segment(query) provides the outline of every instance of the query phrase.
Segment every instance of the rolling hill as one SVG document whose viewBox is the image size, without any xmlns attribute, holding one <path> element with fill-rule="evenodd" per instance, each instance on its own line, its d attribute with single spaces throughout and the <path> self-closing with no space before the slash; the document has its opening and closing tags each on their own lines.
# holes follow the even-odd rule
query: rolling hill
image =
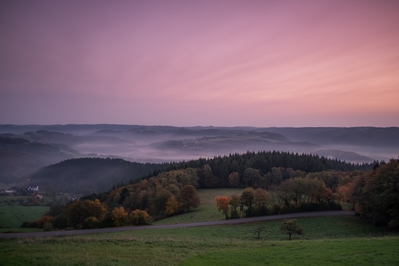
<svg viewBox="0 0 399 266">
<path fill-rule="evenodd" d="M 77 159 L 71 159 L 52 165 L 40 169 L 29 176 L 29 185 L 34 186 L 38 186 L 44 190 L 49 190 L 73 194 L 86 194 L 97 193 L 111 189 L 113 185 L 117 185 L 121 183 L 127 183 L 154 171 L 166 168 L 169 164 L 153 164 L 147 163 L 145 164 L 129 162 L 121 159 L 85 158 L 79 158 Z"/>
<path fill-rule="evenodd" d="M 68 146 L 61 144 L 48 144 L 35 142 L 31 142 L 25 139 L 6 136 L 0 136 L 0 182 L 9 183 L 16 183 L 22 181 L 24 176 L 44 166 L 62 161 L 67 159 L 81 156 L 79 153 Z"/>
</svg>

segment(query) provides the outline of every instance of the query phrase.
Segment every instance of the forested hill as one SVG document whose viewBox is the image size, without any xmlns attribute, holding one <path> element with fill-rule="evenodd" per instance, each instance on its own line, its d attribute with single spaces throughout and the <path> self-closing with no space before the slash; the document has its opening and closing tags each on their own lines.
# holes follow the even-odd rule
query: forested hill
<svg viewBox="0 0 399 266">
<path fill-rule="evenodd" d="M 259 170 L 260 175 L 264 176 L 268 173 L 271 173 L 273 168 L 281 168 L 301 171 L 306 173 L 319 172 L 327 170 L 343 171 L 366 170 L 372 170 L 375 163 L 365 164 L 355 164 L 349 163 L 335 159 L 330 159 L 316 155 L 306 154 L 296 154 L 287 152 L 269 151 L 261 152 L 248 152 L 244 154 L 232 154 L 228 156 L 194 160 L 171 165 L 169 168 L 163 171 L 191 168 L 202 169 L 207 165 L 211 170 L 213 178 L 212 186 L 205 182 L 201 183 L 203 187 L 230 187 L 228 177 L 232 172 L 236 172 L 242 177 L 246 169 L 251 168 Z"/>
<path fill-rule="evenodd" d="M 260 188 L 278 193 L 288 187 L 287 182 L 305 180 L 303 183 L 313 184 L 308 191 L 317 192 L 320 186 L 323 191 L 327 191 L 331 197 L 335 194 L 340 183 L 345 184 L 345 178 L 349 180 L 352 176 L 367 173 L 363 171 L 354 170 L 372 170 L 373 164 L 356 165 L 313 155 L 297 154 L 282 152 L 248 152 L 244 154 L 235 154 L 223 157 L 216 157 L 212 159 L 199 159 L 170 165 L 167 169 L 153 173 L 139 180 L 97 195 L 93 194 L 84 198 L 92 200 L 97 199 L 104 203 L 112 210 L 116 207 L 122 207 L 126 210 L 145 210 L 156 220 L 179 212 L 175 201 L 179 199 L 180 192 L 186 185 L 191 185 L 198 189 L 207 188 L 242 188 L 251 187 L 255 189 Z M 274 204 L 279 206 L 284 204 L 289 205 L 287 198 L 285 204 L 279 195 Z M 168 204 L 168 212 L 171 207 L 174 211 L 169 214 L 165 213 Z"/>
<path fill-rule="evenodd" d="M 315 155 L 298 154 L 275 152 L 250 152 L 243 154 L 235 154 L 223 157 L 216 157 L 212 159 L 201 159 L 171 164 L 134 163 L 119 159 L 84 158 L 68 160 L 42 168 L 30 176 L 29 184 L 33 186 L 39 185 L 40 188 L 57 192 L 66 192 L 76 194 L 86 194 L 97 193 L 111 189 L 115 185 L 132 183 L 141 178 L 148 178 L 172 170 L 192 168 L 198 171 L 200 187 L 230 187 L 229 176 L 233 171 L 244 177 L 244 171 L 250 168 L 256 169 L 263 178 L 269 182 L 278 182 L 270 180 L 280 178 L 272 173 L 276 174 L 275 168 L 280 167 L 281 178 L 286 180 L 285 175 L 293 175 L 294 169 L 307 173 L 328 170 L 347 171 L 372 169 L 373 164 L 356 165 L 336 160 L 329 159 Z"/>
<path fill-rule="evenodd" d="M 68 146 L 60 144 L 54 144 L 31 142 L 22 138 L 18 138 L 11 134 L 0 136 L 0 182 L 11 183 L 17 183 L 22 181 L 24 176 L 29 174 L 39 169 L 44 166 L 60 162 L 67 159 L 79 157 L 82 155 Z"/>
<path fill-rule="evenodd" d="M 39 185 L 39 187 L 45 190 L 51 190 L 55 192 L 65 192 L 73 194 L 83 194 L 98 193 L 102 191 L 109 190 L 114 185 L 130 182 L 152 172 L 166 168 L 169 164 L 136 163 L 126 161 L 121 159 L 83 158 L 66 160 L 59 163 L 42 168 L 30 176 L 30 185 L 34 186 Z"/>
</svg>

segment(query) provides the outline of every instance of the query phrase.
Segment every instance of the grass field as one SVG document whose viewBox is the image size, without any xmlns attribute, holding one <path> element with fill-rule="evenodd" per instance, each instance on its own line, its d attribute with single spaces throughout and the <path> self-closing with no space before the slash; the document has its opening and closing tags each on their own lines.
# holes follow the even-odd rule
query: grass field
<svg viewBox="0 0 399 266">
<path fill-rule="evenodd" d="M 398 265 L 397 248 L 399 244 L 399 236 L 375 227 L 364 224 L 355 217 L 326 217 L 302 218 L 298 220 L 305 230 L 305 235 L 295 236 L 294 240 L 288 241 L 286 236 L 278 231 L 280 221 L 263 222 L 259 224 L 251 224 L 171 229 L 166 230 L 158 229 L 114 233 L 106 234 L 63 237 L 51 237 L 5 240 L 0 240 L 0 256 L 4 265 L 157 265 L 301 265 Z M 267 230 L 258 241 L 252 230 L 260 225 L 266 226 Z"/>
<path fill-rule="evenodd" d="M 215 200 L 215 196 L 231 196 L 232 194 L 236 194 L 240 195 L 244 189 L 198 189 L 197 193 L 201 200 L 201 204 L 199 208 L 193 210 L 192 212 L 176 216 L 171 217 L 157 221 L 152 224 L 157 225 L 161 225 L 181 223 L 202 222 L 209 221 L 224 220 L 225 218 L 224 214 L 218 211 L 216 207 Z"/>
<path fill-rule="evenodd" d="M 0 196 L 0 206 L 19 205 L 18 200 L 23 200 L 24 202 L 27 198 L 27 196 Z"/>
<path fill-rule="evenodd" d="M 279 231 L 281 221 L 200 227 L 192 227 L 176 229 L 157 229 L 90 235 L 34 238 L 22 239 L 0 239 L 0 265 L 190 265 L 399 265 L 399 257 L 396 250 L 399 245 L 399 234 L 366 224 L 357 217 L 345 216 L 298 218 L 299 222 L 304 229 L 305 234 L 294 236 L 292 241 L 287 240 L 288 236 Z M 203 205 L 194 212 L 157 222 L 159 224 L 192 222 L 204 220 L 221 220 L 225 217 L 214 207 L 214 197 L 218 195 L 229 195 L 242 192 L 240 190 L 214 189 L 214 190 L 198 190 Z M 261 225 L 266 229 L 258 240 L 253 230 Z"/>
<path fill-rule="evenodd" d="M 399 261 L 397 254 L 397 246 L 399 243 L 399 238 L 375 238 L 373 239 L 324 240 L 300 242 L 271 243 L 262 247 L 246 248 L 232 250 L 212 252 L 195 256 L 182 262 L 180 265 L 222 265 L 231 266 L 235 265 L 239 266 L 246 265 L 341 265 L 398 265 Z"/>
<path fill-rule="evenodd" d="M 45 212 L 49 210 L 49 207 L 43 206 L 0 206 L 0 227 L 4 227 L 17 228 L 25 221 L 31 221 L 36 220 L 42 216 Z"/>
</svg>

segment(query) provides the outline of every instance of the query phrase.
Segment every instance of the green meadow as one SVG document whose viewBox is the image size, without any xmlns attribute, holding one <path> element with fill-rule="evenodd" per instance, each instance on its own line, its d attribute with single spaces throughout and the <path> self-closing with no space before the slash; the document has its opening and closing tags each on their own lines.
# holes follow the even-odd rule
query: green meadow
<svg viewBox="0 0 399 266">
<path fill-rule="evenodd" d="M 0 230 L 10 228 L 18 228 L 23 222 L 28 221 L 36 220 L 40 218 L 43 214 L 49 210 L 49 207 L 45 206 L 27 206 L 9 205 L 4 206 L 0 206 Z"/>
<path fill-rule="evenodd" d="M 287 236 L 279 231 L 281 221 L 273 221 L 254 223 L 171 229 L 153 229 L 138 231 L 129 231 L 91 235 L 5 239 L 0 239 L 0 265 L 190 265 L 399 265 L 399 257 L 396 250 L 399 245 L 399 234 L 366 224 L 357 217 L 345 216 L 300 218 L 298 220 L 306 234 L 293 236 L 293 240 L 289 241 Z M 205 216 L 212 220 L 222 220 L 224 216 L 216 210 L 213 200 L 216 195 L 228 195 L 241 192 L 233 190 L 216 189 L 199 191 L 203 205 L 193 212 L 164 220 L 164 224 L 201 221 Z M 254 230 L 261 226 L 265 229 L 258 239 Z"/>
<path fill-rule="evenodd" d="M 217 196 L 231 196 L 232 194 L 236 194 L 240 195 L 244 189 L 222 189 L 219 188 L 215 189 L 200 189 L 196 191 L 201 201 L 201 206 L 191 212 L 171 217 L 157 221 L 152 224 L 157 225 L 163 225 L 181 223 L 202 222 L 209 221 L 224 220 L 225 216 L 216 209 L 215 198 Z"/>
<path fill-rule="evenodd" d="M 366 225 L 354 217 L 341 216 L 343 217 L 319 217 L 298 219 L 305 231 L 304 235 L 295 236 L 293 241 L 287 240 L 287 236 L 279 232 L 280 221 L 233 225 L 172 229 L 158 229 L 89 235 L 58 237 L 45 237 L 21 239 L 0 240 L 0 256 L 4 265 L 156 265 L 299 265 L 398 265 L 397 248 L 399 244 L 399 236 L 379 228 Z M 258 240 L 253 230 L 259 226 L 263 226 L 267 229 Z"/>
</svg>

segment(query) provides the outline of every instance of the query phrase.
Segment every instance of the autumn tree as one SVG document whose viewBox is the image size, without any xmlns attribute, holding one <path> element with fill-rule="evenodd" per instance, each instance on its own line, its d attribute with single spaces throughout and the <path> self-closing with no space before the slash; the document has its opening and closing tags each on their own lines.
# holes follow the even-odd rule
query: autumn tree
<svg viewBox="0 0 399 266">
<path fill-rule="evenodd" d="M 129 224 L 128 216 L 123 207 L 115 207 L 112 212 L 111 215 L 113 223 L 114 226 L 118 227 L 130 225 Z"/>
<path fill-rule="evenodd" d="M 331 189 L 326 187 L 325 183 L 321 180 L 316 177 L 312 178 L 307 177 L 305 178 L 297 178 L 292 179 L 288 179 L 282 182 L 277 188 L 279 198 L 283 201 L 286 207 L 293 205 L 299 207 L 307 203 L 315 203 L 319 205 L 329 203 L 333 200 L 334 196 Z"/>
<path fill-rule="evenodd" d="M 237 211 L 237 207 L 239 207 L 241 203 L 240 195 L 234 194 L 230 196 L 231 200 L 229 201 L 230 209 L 230 218 L 239 218 L 238 212 Z"/>
<path fill-rule="evenodd" d="M 355 210 L 355 206 L 357 202 L 358 203 L 360 198 L 362 194 L 362 189 L 364 186 L 365 181 L 366 177 L 363 173 L 358 175 L 354 176 L 351 181 L 349 181 L 345 184 L 339 185 L 337 189 L 337 192 L 341 200 L 352 204 L 352 209 Z"/>
<path fill-rule="evenodd" d="M 136 209 L 129 214 L 128 219 L 130 224 L 135 225 L 143 225 L 150 224 L 152 219 L 151 218 L 151 217 L 147 212 L 142 210 Z"/>
<path fill-rule="evenodd" d="M 391 159 L 388 163 L 382 164 L 374 170 L 366 180 L 364 187 L 362 190 L 362 194 L 359 198 L 359 203 L 362 207 L 363 213 L 369 221 L 377 225 L 387 225 L 392 228 L 399 228 L 399 160 Z"/>
<path fill-rule="evenodd" d="M 231 199 L 230 197 L 226 196 L 217 196 L 215 199 L 217 209 L 218 207 L 219 212 L 223 212 L 224 216 L 225 214 L 226 219 L 228 219 L 229 203 Z"/>
<path fill-rule="evenodd" d="M 262 212 L 263 215 L 266 210 L 267 206 L 267 205 L 271 203 L 272 199 L 268 192 L 265 190 L 261 188 L 257 188 L 254 192 L 254 200 L 255 206 L 258 212 Z"/>
<path fill-rule="evenodd" d="M 284 219 L 280 226 L 280 230 L 284 233 L 288 234 L 290 241 L 292 238 L 292 234 L 303 234 L 304 232 L 302 228 L 296 219 Z"/>
<path fill-rule="evenodd" d="M 180 189 L 180 190 L 178 198 L 180 203 L 182 204 L 184 210 L 188 212 L 189 212 L 191 208 L 195 208 L 199 207 L 200 203 L 200 199 L 197 194 L 195 187 L 191 185 L 187 185 Z"/>
<path fill-rule="evenodd" d="M 94 217 L 98 220 L 103 219 L 107 211 L 106 207 L 97 199 L 93 201 L 87 200 L 71 202 L 66 208 L 66 214 L 68 225 L 72 227 L 79 228 L 83 225 L 85 219 L 89 217 Z"/>
<path fill-rule="evenodd" d="M 244 190 L 242 193 L 240 198 L 241 204 L 247 207 L 247 213 L 250 214 L 252 213 L 252 208 L 255 200 L 254 195 L 254 189 L 251 187 L 249 187 L 245 189 Z"/>
<path fill-rule="evenodd" d="M 98 219 L 96 217 L 90 216 L 91 217 L 87 217 L 84 221 L 82 227 L 82 229 L 91 229 L 98 228 L 100 224 Z"/>
<path fill-rule="evenodd" d="M 167 201 L 172 195 L 173 194 L 166 189 L 164 188 L 159 188 L 155 193 L 152 200 L 152 209 L 153 213 L 163 213 L 165 209 Z"/>
<path fill-rule="evenodd" d="M 177 198 L 177 197 L 173 195 L 167 200 L 164 213 L 166 214 L 164 215 L 170 216 L 175 214 L 179 212 L 181 208 L 181 204 Z"/>
<path fill-rule="evenodd" d="M 52 218 L 48 215 L 44 215 L 37 220 L 38 228 L 43 228 L 44 224 L 48 223 L 51 219 Z"/>
</svg>

